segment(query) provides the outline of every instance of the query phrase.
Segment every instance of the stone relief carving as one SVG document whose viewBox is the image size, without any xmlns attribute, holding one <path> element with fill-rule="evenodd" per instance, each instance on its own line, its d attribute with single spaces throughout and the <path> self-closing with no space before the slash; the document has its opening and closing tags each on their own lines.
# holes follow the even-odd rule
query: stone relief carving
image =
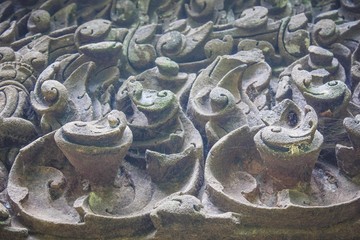
<svg viewBox="0 0 360 240">
<path fill-rule="evenodd" d="M 357 1 L 341 0 L 320 1 L 276 0 L 219 1 L 211 0 L 109 0 L 103 1 L 65 0 L 4 1 L 0 2 L 0 239 L 122 239 L 172 239 L 176 236 L 188 239 L 265 239 L 294 238 L 315 239 L 356 239 L 359 235 L 360 189 L 359 136 L 360 106 L 360 6 Z"/>
</svg>

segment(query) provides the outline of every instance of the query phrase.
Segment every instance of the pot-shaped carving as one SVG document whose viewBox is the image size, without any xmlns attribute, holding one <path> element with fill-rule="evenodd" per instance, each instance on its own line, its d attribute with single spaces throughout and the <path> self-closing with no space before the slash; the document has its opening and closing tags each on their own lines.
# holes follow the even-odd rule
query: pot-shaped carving
<svg viewBox="0 0 360 240">
<path fill-rule="evenodd" d="M 296 187 L 299 183 L 309 183 L 311 175 L 319 154 L 323 140 L 322 135 L 316 130 L 318 121 L 317 116 L 313 108 L 309 106 L 305 106 L 305 111 L 300 110 L 295 103 L 290 100 L 285 100 L 275 107 L 274 112 L 279 113 L 279 118 L 273 124 L 262 129 L 256 134 L 254 138 L 257 148 L 270 176 L 273 178 L 274 184 L 279 189 Z"/>
<path fill-rule="evenodd" d="M 56 145 L 55 131 L 39 138 L 23 148 L 14 163 L 8 185 L 9 195 L 12 203 L 24 218 L 26 226 L 33 226 L 32 231 L 45 234 L 49 232 L 56 238 L 84 239 L 111 238 L 115 237 L 126 238 L 134 237 L 138 232 L 148 232 L 154 230 L 148 213 L 155 203 L 165 197 L 160 193 L 154 193 L 153 186 L 149 176 L 142 170 L 124 161 L 119 169 L 119 173 L 116 177 L 113 185 L 96 185 L 82 178 L 61 149 Z M 97 163 L 102 164 L 97 169 L 94 165 L 91 171 L 106 175 L 102 170 L 107 163 L 105 158 L 107 154 L 98 156 Z M 126 145 L 130 131 L 125 127 L 123 134 L 123 139 L 119 142 Z M 115 117 L 108 119 L 104 119 L 105 130 L 109 128 L 106 122 L 110 121 L 112 126 L 116 125 Z M 96 225 L 103 226 L 97 232 L 88 232 Z M 88 158 L 83 159 L 85 164 L 90 164 L 91 157 L 88 151 Z M 85 151 L 86 145 L 67 145 L 73 147 L 80 147 Z M 159 196 L 146 208 L 152 199 L 153 195 Z M 109 139 L 117 138 L 117 134 L 110 134 Z M 106 142 L 107 137 L 103 136 L 100 142 Z M 104 149 L 112 149 L 112 147 L 103 146 Z M 111 114 L 118 116 L 119 112 L 115 112 Z M 122 123 L 116 128 L 123 127 Z M 88 140 L 88 135 L 83 134 Z M 117 161 L 122 161 L 118 156 Z M 116 145 L 109 141 L 110 145 Z M 91 139 L 97 137 L 93 135 Z"/>
<path fill-rule="evenodd" d="M 182 125 L 178 119 L 179 109 L 178 103 L 175 96 L 172 92 L 167 90 L 159 91 L 147 89 L 144 89 L 140 82 L 131 81 L 135 79 L 130 79 L 123 94 L 119 93 L 119 108 L 128 114 L 127 119 L 134 135 L 134 142 L 131 147 L 137 149 L 142 156 L 145 153 L 146 149 L 158 150 L 165 153 L 170 153 L 179 149 L 182 144 L 184 134 Z M 127 98 L 133 104 L 129 104 L 125 99 Z M 176 141 L 177 144 L 170 143 Z M 132 109 L 125 110 L 130 107 Z"/>
<path fill-rule="evenodd" d="M 95 185 L 112 184 L 117 174 L 122 161 L 127 152 L 132 142 L 132 133 L 126 124 L 126 120 L 124 114 L 118 111 L 114 110 L 105 117 L 97 121 L 89 122 L 84 122 L 78 121 L 67 123 L 55 133 L 55 140 L 57 145 L 75 168 L 78 173 Z"/>
<path fill-rule="evenodd" d="M 337 168 L 325 162 L 317 161 L 311 175 L 311 181 L 302 187 L 293 189 L 279 189 L 279 183 L 269 173 L 268 166 L 263 160 L 259 147 L 260 134 L 252 141 L 257 130 L 245 125 L 231 132 L 219 140 L 211 149 L 207 157 L 205 167 L 206 193 L 212 203 L 222 212 L 233 212 L 241 215 L 242 224 L 254 227 L 258 226 L 279 227 L 309 228 L 315 225 L 325 227 L 351 219 L 356 215 L 359 208 L 359 186 L 340 173 Z M 320 142 L 323 138 L 316 131 L 310 144 L 304 141 L 308 148 L 302 159 L 298 153 L 294 158 L 289 152 L 280 152 L 276 156 L 281 164 L 274 163 L 279 167 L 290 166 L 284 171 L 294 171 L 296 175 L 303 170 L 297 167 L 299 162 L 305 165 L 307 156 L 311 157 L 310 150 L 319 147 L 315 145 Z M 277 124 L 288 130 L 300 128 L 308 121 L 304 119 L 307 115 L 288 102 L 288 107 L 286 111 L 282 111 L 289 120 L 283 117 L 271 122 L 265 121 L 269 124 Z M 295 121 L 294 112 L 299 112 L 299 121 Z M 295 181 L 290 178 L 291 183 Z M 291 165 L 295 165 L 291 170 Z"/>
</svg>

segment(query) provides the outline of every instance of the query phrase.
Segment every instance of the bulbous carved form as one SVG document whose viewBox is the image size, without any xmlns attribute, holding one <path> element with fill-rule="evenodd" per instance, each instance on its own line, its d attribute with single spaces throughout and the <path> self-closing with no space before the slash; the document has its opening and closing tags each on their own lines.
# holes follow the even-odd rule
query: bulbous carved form
<svg viewBox="0 0 360 240">
<path fill-rule="evenodd" d="M 315 24 L 313 32 L 314 36 L 314 41 L 320 46 L 328 46 L 332 44 L 336 41 L 339 36 L 339 30 L 334 21 L 330 19 L 323 19 L 321 20 Z"/>
<path fill-rule="evenodd" d="M 181 239 L 277 239 L 281 238 L 322 239 L 357 239 L 360 234 L 360 165 L 359 161 L 360 81 L 360 5 L 358 0 L 95 0 L 16 0 L 0 1 L 0 239 L 50 238 L 81 239 Z"/>
<path fill-rule="evenodd" d="M 8 117 L 4 118 L 0 116 L 0 147 L 2 148 L 11 146 L 15 146 L 19 147 L 29 143 L 30 142 L 35 139 L 38 134 L 34 125 L 29 121 L 25 119 L 17 117 Z"/>
<path fill-rule="evenodd" d="M 303 112 L 291 100 L 285 100 L 275 106 L 271 112 L 264 112 L 266 122 L 270 125 L 262 129 L 256 134 L 254 138 L 256 146 L 264 163 L 267 168 L 268 174 L 273 178 L 274 186 L 279 189 L 296 187 L 301 183 L 309 183 L 315 163 L 320 152 L 323 141 L 322 135 L 316 130 L 318 120 L 314 109 L 307 105 Z"/>
<path fill-rule="evenodd" d="M 316 116 L 313 109 L 307 113 L 302 111 L 293 103 L 286 100 L 276 107 L 272 113 L 264 114 L 264 121 L 271 125 L 260 130 L 243 126 L 229 133 L 219 140 L 211 149 L 206 160 L 205 174 L 207 193 L 211 203 L 223 212 L 241 213 L 241 219 L 252 226 L 270 226 L 299 227 L 296 215 L 307 219 L 302 223 L 309 227 L 315 224 L 325 226 L 329 224 L 341 222 L 345 218 L 351 217 L 352 213 L 346 216 L 341 214 L 346 209 L 352 211 L 358 208 L 359 197 L 350 192 L 359 190 L 358 185 L 349 182 L 348 178 L 338 173 L 338 169 L 324 162 L 316 162 L 322 141 L 322 136 L 316 129 Z M 341 183 L 346 183 L 352 190 L 348 191 L 337 187 Z M 333 216 L 330 218 L 323 218 L 324 215 Z M 304 180 L 307 184 L 298 184 Z M 299 134 L 292 135 L 295 131 Z M 313 123 L 309 125 L 312 119 Z"/>
<path fill-rule="evenodd" d="M 74 167 L 84 178 L 89 180 L 94 185 L 99 184 L 108 185 L 113 183 L 123 159 L 127 152 L 132 142 L 132 134 L 130 130 L 126 125 L 126 120 L 124 114 L 114 110 L 108 114 L 105 118 L 92 122 L 82 122 L 78 121 L 67 123 L 55 133 L 55 140 L 57 144 Z"/>
<path fill-rule="evenodd" d="M 246 116 L 240 108 L 236 106 L 236 102 L 234 97 L 232 93 L 224 88 L 218 87 L 214 87 L 209 94 L 210 105 L 212 112 L 212 116 L 210 116 L 210 120 L 206 123 L 205 128 L 206 135 L 208 142 L 209 146 L 211 146 L 222 137 L 233 130 L 246 124 Z"/>
<path fill-rule="evenodd" d="M 279 45 L 279 50 L 281 54 L 289 64 L 297 59 L 297 58 L 302 57 L 307 54 L 307 50 L 310 44 L 310 34 L 306 28 L 309 21 L 307 17 L 303 12 L 290 18 L 284 20 L 280 28 L 280 35 L 283 38 L 278 39 Z"/>
<path fill-rule="evenodd" d="M 156 29 L 156 25 L 152 25 L 142 26 L 134 31 L 129 37 L 131 37 L 128 44 L 127 48 L 123 50 L 125 50 L 125 54 L 128 58 L 129 64 L 128 68 L 132 70 L 129 71 L 135 72 L 138 70 L 146 69 L 153 66 L 156 57 L 156 53 L 154 45 L 152 42 L 155 34 Z"/>
<path fill-rule="evenodd" d="M 119 107 L 123 103 L 125 111 L 134 105 L 135 119 L 127 112 L 127 116 L 116 110 L 111 111 L 105 118 L 90 122 L 76 121 L 65 124 L 61 128 L 42 137 L 25 148 L 15 161 L 14 172 L 9 179 L 9 196 L 22 214 L 31 216 L 25 220 L 29 224 L 35 224 L 33 230 L 39 232 L 47 232 L 49 226 L 53 229 L 51 234 L 61 237 L 79 237 L 86 235 L 91 238 L 102 236 L 113 237 L 111 236 L 132 237 L 137 231 L 150 232 L 154 229 L 150 214 L 156 203 L 165 198 L 168 194 L 179 195 L 180 193 L 195 194 L 199 191 L 202 179 L 202 139 L 190 122 L 179 109 L 175 95 L 169 91 L 158 91 L 143 89 L 139 82 L 130 82 L 126 92 L 133 104 L 128 105 L 119 98 Z M 89 227 L 101 223 L 109 226 L 96 233 L 87 233 Z M 24 181 L 16 177 L 24 162 L 25 176 Z M 40 213 L 38 206 L 52 209 L 51 213 Z M 64 232 L 61 228 L 65 224 L 72 231 Z M 34 159 L 32 163 L 26 162 L 28 158 Z M 132 143 L 132 134 L 130 128 L 134 133 L 134 142 Z M 51 220 L 50 225 L 41 224 Z M 52 148 L 44 148 L 49 143 Z M 158 135 L 162 127 L 162 136 Z M 58 209 L 67 209 L 66 213 Z M 58 207 L 53 207 L 56 202 Z M 52 157 L 47 159 L 50 153 Z M 33 205 L 36 201 L 39 205 Z"/>
</svg>

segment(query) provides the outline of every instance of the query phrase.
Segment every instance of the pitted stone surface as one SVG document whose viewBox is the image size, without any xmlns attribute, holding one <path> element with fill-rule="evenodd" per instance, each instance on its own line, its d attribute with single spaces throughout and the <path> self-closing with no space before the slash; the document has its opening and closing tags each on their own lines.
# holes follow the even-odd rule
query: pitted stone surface
<svg viewBox="0 0 360 240">
<path fill-rule="evenodd" d="M 59 0 L 4 1 L 0 1 L 0 239 L 174 239 L 357 239 L 360 234 L 360 158 L 360 66 L 360 5 L 358 1 L 340 0 L 303 1 L 295 0 L 224 1 L 208 0 L 93 0 Z"/>
</svg>

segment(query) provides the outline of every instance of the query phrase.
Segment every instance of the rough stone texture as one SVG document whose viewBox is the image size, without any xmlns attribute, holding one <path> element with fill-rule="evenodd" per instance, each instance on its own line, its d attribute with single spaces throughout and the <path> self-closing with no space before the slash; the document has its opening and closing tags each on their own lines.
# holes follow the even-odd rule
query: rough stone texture
<svg viewBox="0 0 360 240">
<path fill-rule="evenodd" d="M 360 1 L 340 0 L 309 1 L 305 0 L 249 0 L 245 1 L 203 0 L 57 0 L 0 0 L 0 239 L 256 239 L 359 239 L 360 232 Z"/>
</svg>

